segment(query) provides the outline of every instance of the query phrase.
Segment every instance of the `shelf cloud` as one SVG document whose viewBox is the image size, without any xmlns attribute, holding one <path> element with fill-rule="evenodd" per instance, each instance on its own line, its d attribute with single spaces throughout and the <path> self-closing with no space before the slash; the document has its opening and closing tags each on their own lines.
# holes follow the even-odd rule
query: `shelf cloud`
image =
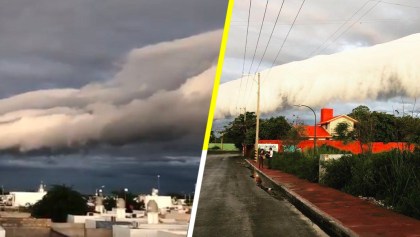
<svg viewBox="0 0 420 237">
<path fill-rule="evenodd" d="M 92 82 L 80 88 L 66 88 L 31 91 L 0 100 L 0 149 L 24 152 L 43 149 L 79 148 L 92 144 L 111 144 L 118 145 L 142 141 L 146 142 L 178 140 L 187 137 L 203 137 L 215 71 L 215 67 L 222 32 L 218 30 L 180 39 L 151 45 L 130 51 L 114 77 L 104 82 Z"/>
<path fill-rule="evenodd" d="M 385 43 L 367 47 L 344 51 L 336 54 L 315 56 L 306 60 L 292 62 L 265 70 L 261 72 L 261 113 L 268 113 L 274 112 L 296 104 L 303 104 L 316 107 L 324 106 L 329 103 L 340 102 L 362 102 L 368 100 L 386 100 L 399 96 L 414 98 L 420 96 L 420 85 L 417 81 L 420 77 L 420 34 L 414 34 L 409 36 Z M 248 111 L 256 111 L 256 80 L 253 76 L 226 82 L 220 86 L 215 114 L 215 118 L 223 118 L 237 115 L 242 107 L 246 107 Z"/>
</svg>

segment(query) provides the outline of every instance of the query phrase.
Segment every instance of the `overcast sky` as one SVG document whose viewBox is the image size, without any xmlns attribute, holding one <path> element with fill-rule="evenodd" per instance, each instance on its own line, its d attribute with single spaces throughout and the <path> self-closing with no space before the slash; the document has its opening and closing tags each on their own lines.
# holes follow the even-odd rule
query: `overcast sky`
<svg viewBox="0 0 420 237">
<path fill-rule="evenodd" d="M 247 32 L 249 1 L 235 1 L 222 78 L 222 83 L 241 78 L 242 74 L 254 73 L 258 71 L 264 71 L 272 66 L 285 65 L 292 62 L 301 61 L 295 69 L 288 70 L 288 74 L 278 74 L 284 72 L 286 65 L 283 69 L 271 70 L 268 77 L 262 77 L 262 96 L 269 100 L 276 100 L 271 108 L 267 110 L 266 116 L 277 114 L 285 115 L 291 120 L 297 115 L 307 122 L 313 123 L 313 116 L 310 110 L 304 109 L 299 110 L 291 109 L 289 103 L 281 103 L 288 100 L 297 103 L 306 103 L 314 107 L 317 111 L 322 107 L 334 107 L 336 114 L 349 113 L 356 105 L 367 104 L 371 109 L 391 113 L 393 109 L 412 108 L 414 97 L 401 97 L 398 93 L 391 96 L 372 98 L 340 100 L 335 97 L 321 103 L 311 103 L 309 98 L 300 101 L 294 100 L 296 95 L 273 92 L 292 82 L 297 85 L 296 90 L 305 92 L 308 97 L 330 97 L 329 92 L 334 91 L 335 85 L 348 83 L 351 78 L 347 75 L 342 74 L 334 78 L 338 84 L 324 83 L 326 71 L 331 74 L 336 66 L 332 57 L 328 60 L 321 62 L 319 55 L 332 55 L 338 53 L 353 51 L 388 42 L 418 33 L 420 29 L 420 4 L 413 0 L 398 0 L 376 1 L 356 0 L 352 1 L 338 0 L 306 0 L 302 7 L 303 0 L 285 0 L 284 4 L 272 38 L 268 43 L 282 1 L 278 0 L 269 1 L 260 39 L 256 48 L 258 37 L 267 1 L 252 1 L 248 39 Z M 222 85 L 219 92 L 218 109 L 224 108 L 221 117 L 238 114 L 241 108 L 247 105 L 250 111 L 255 105 L 254 99 L 256 92 L 256 85 L 255 81 L 244 79 L 235 84 L 234 88 L 239 88 L 240 92 L 232 91 L 232 86 Z M 302 78 L 295 75 L 304 75 L 303 71 L 309 65 L 326 66 L 325 63 L 331 63 L 330 68 Z M 350 59 L 347 63 L 355 65 L 354 69 L 359 71 L 357 57 L 349 57 L 350 54 L 340 54 L 343 60 Z M 326 90 L 317 94 L 309 88 L 305 89 L 305 85 L 315 87 L 323 86 Z M 237 94 L 242 98 L 248 98 L 246 102 L 239 102 L 235 99 L 222 96 Z M 420 68 L 420 63 L 417 58 L 413 57 L 410 66 Z M 292 29 L 290 28 L 301 5 L 301 10 Z M 279 51 L 289 30 L 291 30 L 280 52 Z M 245 59 L 245 65 L 243 61 L 246 39 L 247 43 Z M 371 77 L 365 81 L 378 79 Z M 264 59 L 262 57 L 268 44 Z M 251 62 L 255 51 L 254 63 Z M 220 127 L 220 121 L 215 124 Z M 380 62 L 384 65 L 389 62 Z M 228 113 L 226 107 L 230 107 Z M 369 62 L 376 66 L 374 62 Z"/>
<path fill-rule="evenodd" d="M 110 190 L 127 187 L 132 191 L 145 192 L 156 185 L 156 175 L 160 173 L 163 192 L 176 191 L 191 192 L 194 188 L 213 81 L 227 4 L 225 0 L 212 1 L 202 0 L 156 0 L 152 1 L 112 0 L 39 0 L 8 0 L 0 2 L 0 98 L 0 151 L 0 182 L 7 189 L 26 189 L 36 187 L 42 179 L 45 184 L 66 183 L 86 193 L 104 184 Z"/>
</svg>

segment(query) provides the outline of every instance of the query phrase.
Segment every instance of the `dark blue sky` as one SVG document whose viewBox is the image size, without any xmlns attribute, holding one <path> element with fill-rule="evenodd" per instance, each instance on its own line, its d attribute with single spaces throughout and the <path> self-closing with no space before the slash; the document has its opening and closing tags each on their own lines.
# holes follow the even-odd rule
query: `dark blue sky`
<svg viewBox="0 0 420 237">
<path fill-rule="evenodd" d="M 193 192 L 197 174 L 198 162 L 199 158 L 195 156 L 187 156 L 173 151 L 171 155 L 157 154 L 150 154 L 150 157 L 143 159 L 140 157 L 126 156 L 126 154 L 118 155 L 118 150 L 113 154 L 109 155 L 89 152 L 86 154 L 72 154 L 45 156 L 38 156 L 26 157 L 6 155 L 1 156 L 0 163 L 0 185 L 3 185 L 7 191 L 31 190 L 36 189 L 41 181 L 48 186 L 56 184 L 65 184 L 73 187 L 77 190 L 86 194 L 93 193 L 97 187 L 105 186 L 104 191 L 106 192 L 128 188 L 130 192 L 139 193 L 149 193 L 152 188 L 157 188 L 157 175 L 160 174 L 160 184 L 161 192 L 165 193 L 172 192 L 184 192 L 188 193 Z"/>
</svg>

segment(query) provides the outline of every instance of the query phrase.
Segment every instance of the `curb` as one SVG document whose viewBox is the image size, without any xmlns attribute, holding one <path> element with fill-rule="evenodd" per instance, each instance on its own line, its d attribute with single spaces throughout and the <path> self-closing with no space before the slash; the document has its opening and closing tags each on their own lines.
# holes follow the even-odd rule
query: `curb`
<svg viewBox="0 0 420 237">
<path fill-rule="evenodd" d="M 247 163 L 253 167 L 256 172 L 263 176 L 271 182 L 274 186 L 278 187 L 287 200 L 291 203 L 301 212 L 312 221 L 318 225 L 321 229 L 329 235 L 333 236 L 342 237 L 355 237 L 360 236 L 342 224 L 341 222 L 327 214 L 311 203 L 293 191 L 289 189 L 283 185 L 279 184 L 262 172 L 253 164 L 249 160 L 245 159 Z"/>
</svg>

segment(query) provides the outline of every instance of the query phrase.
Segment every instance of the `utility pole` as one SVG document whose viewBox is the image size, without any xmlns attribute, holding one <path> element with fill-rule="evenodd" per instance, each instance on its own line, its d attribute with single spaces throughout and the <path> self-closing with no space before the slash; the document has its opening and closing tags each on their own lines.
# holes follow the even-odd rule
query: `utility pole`
<svg viewBox="0 0 420 237">
<path fill-rule="evenodd" d="M 223 140 L 224 132 L 222 132 L 221 135 L 221 149 L 223 152 Z"/>
<path fill-rule="evenodd" d="M 256 120 L 256 129 L 255 146 L 255 159 L 258 160 L 258 152 L 259 134 L 259 126 L 260 108 L 260 73 L 258 73 L 257 82 L 257 103 Z"/>
<path fill-rule="evenodd" d="M 246 107 L 244 107 L 242 108 L 240 108 L 240 112 L 242 113 L 242 109 L 244 110 L 244 116 L 243 127 L 245 131 L 245 135 L 247 131 L 246 120 Z M 246 152 L 246 146 L 244 142 L 242 142 L 242 156 L 245 156 Z"/>
</svg>

